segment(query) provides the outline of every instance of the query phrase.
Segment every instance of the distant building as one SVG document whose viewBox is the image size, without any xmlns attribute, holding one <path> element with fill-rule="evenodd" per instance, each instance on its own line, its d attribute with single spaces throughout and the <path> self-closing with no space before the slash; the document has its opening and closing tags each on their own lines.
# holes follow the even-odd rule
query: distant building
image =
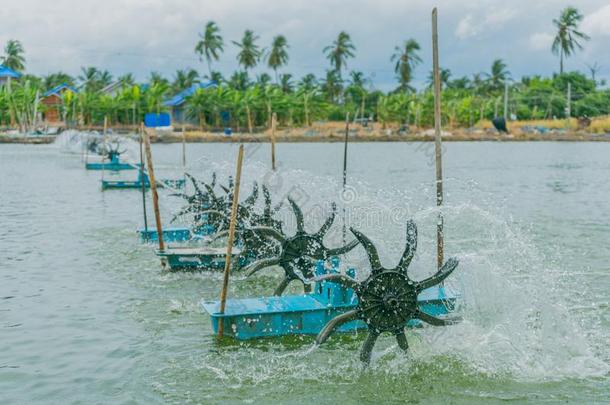
<svg viewBox="0 0 610 405">
<path fill-rule="evenodd" d="M 2 86 L 8 82 L 13 79 L 17 79 L 21 77 L 21 74 L 3 65 L 0 65 L 0 86 Z"/>
<path fill-rule="evenodd" d="M 163 105 L 169 107 L 171 116 L 172 122 L 177 123 L 183 123 L 187 122 L 185 105 L 186 99 L 195 93 L 199 89 L 215 88 L 218 85 L 213 81 L 204 81 L 193 85 L 189 88 L 180 92 L 164 102 Z"/>
<path fill-rule="evenodd" d="M 73 93 L 77 93 L 76 89 L 64 83 L 64 84 L 59 85 L 43 94 L 41 102 L 45 107 L 45 111 L 43 113 L 44 120 L 49 123 L 57 123 L 62 121 L 61 111 L 63 106 L 63 97 L 66 92 L 69 91 Z"/>
</svg>

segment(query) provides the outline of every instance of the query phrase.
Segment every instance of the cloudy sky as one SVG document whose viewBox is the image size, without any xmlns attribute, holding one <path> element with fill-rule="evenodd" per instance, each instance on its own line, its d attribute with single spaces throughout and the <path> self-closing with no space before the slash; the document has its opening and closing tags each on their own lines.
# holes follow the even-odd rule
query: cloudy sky
<svg viewBox="0 0 610 405">
<path fill-rule="evenodd" d="M 208 69 L 198 59 L 193 50 L 198 34 L 209 19 L 217 22 L 225 39 L 225 52 L 214 68 L 228 75 L 237 68 L 235 57 L 236 49 L 229 41 L 239 39 L 246 28 L 254 30 L 260 37 L 260 46 L 267 46 L 273 36 L 281 33 L 286 36 L 290 45 L 290 63 L 284 70 L 298 77 L 311 72 L 321 77 L 329 66 L 321 51 L 342 29 L 350 33 L 357 49 L 356 58 L 348 62 L 348 68 L 363 71 L 379 88 L 388 89 L 396 84 L 390 60 L 394 47 L 406 39 L 413 38 L 421 43 L 423 63 L 415 71 L 416 83 L 421 86 L 425 81 L 431 65 L 430 2 L 425 0 L 145 0 L 108 0 L 100 1 L 78 0 L 21 0 L 4 2 L 0 9 L 0 47 L 9 39 L 19 39 L 25 46 L 28 72 L 43 75 L 60 70 L 77 75 L 81 66 L 96 66 L 118 75 L 132 71 L 138 80 L 144 80 L 152 70 L 171 76 L 178 69 L 193 67 L 203 73 Z M 493 58 L 505 59 L 514 77 L 536 74 L 548 75 L 558 70 L 558 59 L 549 51 L 554 31 L 552 21 L 564 6 L 576 5 L 585 16 L 582 27 L 592 38 L 583 51 L 568 60 L 566 68 L 588 71 L 587 65 L 601 64 L 599 77 L 610 78 L 610 5 L 607 0 L 503 0 L 438 0 L 442 66 L 450 69 L 455 77 L 488 70 Z"/>
</svg>

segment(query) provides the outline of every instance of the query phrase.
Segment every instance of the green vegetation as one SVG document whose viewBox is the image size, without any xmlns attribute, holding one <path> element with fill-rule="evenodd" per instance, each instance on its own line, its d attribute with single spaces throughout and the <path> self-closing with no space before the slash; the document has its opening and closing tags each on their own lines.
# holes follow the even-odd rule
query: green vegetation
<svg viewBox="0 0 610 405">
<path fill-rule="evenodd" d="M 259 44 L 259 37 L 251 30 L 245 30 L 241 41 L 230 41 L 238 50 L 237 61 L 241 69 L 226 78 L 212 68 L 212 63 L 218 61 L 224 50 L 225 42 L 216 23 L 210 20 L 196 42 L 195 53 L 207 63 L 208 73 L 203 77 L 194 69 L 178 70 L 171 80 L 153 71 L 145 83 L 135 83 L 133 75 L 127 74 L 114 80 L 110 72 L 93 67 L 83 67 L 77 79 L 59 71 L 44 77 L 26 75 L 0 90 L 0 125 L 21 125 L 32 120 L 36 111 L 44 112 L 44 105 L 35 103 L 44 92 L 62 83 L 78 88 L 78 93 L 64 92 L 61 118 L 71 124 L 86 125 L 100 124 L 106 115 L 112 124 L 134 125 L 141 121 L 144 113 L 165 111 L 164 101 L 205 78 L 217 83 L 218 87 L 197 90 L 187 99 L 184 107 L 187 119 L 202 128 L 218 128 L 229 113 L 230 125 L 239 131 L 253 131 L 268 127 L 273 112 L 277 113 L 280 126 L 309 126 L 313 121 L 344 120 L 347 113 L 356 118 L 373 118 L 384 126 L 390 123 L 429 127 L 433 122 L 433 98 L 430 85 L 419 92 L 412 85 L 414 68 L 421 63 L 420 44 L 411 38 L 396 46 L 387 63 L 392 63 L 398 86 L 390 92 L 377 91 L 361 71 L 347 71 L 347 62 L 356 56 L 356 48 L 349 34 L 342 30 L 331 44 L 322 50 L 330 65 L 323 78 L 308 74 L 297 80 L 291 73 L 282 73 L 289 61 L 289 41 L 282 35 L 275 36 L 266 51 Z M 560 56 L 560 73 L 547 78 L 539 76 L 512 78 L 506 62 L 500 59 L 493 60 L 489 72 L 480 72 L 468 77 L 453 77 L 449 68 L 441 69 L 444 125 L 452 127 L 472 127 L 479 121 L 503 114 L 505 86 L 508 91 L 508 114 L 520 120 L 562 118 L 566 116 L 568 82 L 571 87 L 571 116 L 596 116 L 610 114 L 610 90 L 604 89 L 605 83 L 596 80 L 597 65 L 590 67 L 591 77 L 579 72 L 563 72 L 563 60 L 572 55 L 588 37 L 577 29 L 582 16 L 575 8 L 567 7 L 554 22 L 558 32 L 551 50 Z M 10 40 L 6 43 L 2 64 L 22 72 L 25 67 L 24 49 L 18 41 Z M 251 71 L 262 59 L 275 77 L 275 82 L 267 72 L 251 78 Z M 118 80 L 121 84 L 109 95 L 101 89 Z M 431 85 L 431 73 L 427 80 Z"/>
</svg>

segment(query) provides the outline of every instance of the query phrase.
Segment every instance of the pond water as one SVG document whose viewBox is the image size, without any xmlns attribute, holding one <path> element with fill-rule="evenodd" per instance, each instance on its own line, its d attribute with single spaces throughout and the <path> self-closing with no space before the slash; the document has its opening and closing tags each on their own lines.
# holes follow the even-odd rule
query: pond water
<svg viewBox="0 0 610 405">
<path fill-rule="evenodd" d="M 144 403 L 505 403 L 608 403 L 610 380 L 610 143 L 444 143 L 446 256 L 457 256 L 461 264 L 447 282 L 462 293 L 460 325 L 407 331 L 411 351 L 405 356 L 390 336 L 379 339 L 370 368 L 363 370 L 357 356 L 365 335 L 336 337 L 314 351 L 311 336 L 249 342 L 215 341 L 209 317 L 199 309 L 199 300 L 219 297 L 221 274 L 163 272 L 151 246 L 140 244 L 134 230 L 142 225 L 141 194 L 137 191 L 100 191 L 101 172 L 86 171 L 78 146 L 0 145 L 0 403 Z M 305 209 L 308 230 L 318 229 L 328 213 L 328 201 L 338 202 L 348 224 L 368 235 L 379 248 L 383 264 L 393 267 L 403 250 L 406 219 L 415 219 L 420 232 L 418 253 L 409 270 L 418 279 L 434 272 L 436 211 L 434 196 L 433 143 L 374 143 L 349 145 L 348 190 L 341 192 L 342 144 L 277 144 L 279 171 L 273 176 L 268 170 L 269 144 L 246 144 L 242 198 L 249 194 L 253 181 L 268 182 L 275 201 L 292 194 Z M 234 170 L 237 146 L 229 144 L 187 144 L 186 152 L 189 172 L 207 181 L 214 170 L 223 183 Z M 239 274 L 232 275 L 229 297 L 270 295 L 280 279 L 279 270 L 270 269 L 248 279 Z M 181 177 L 181 145 L 152 145 L 158 178 Z M 163 220 L 167 223 L 183 201 L 160 190 Z M 343 262 L 367 271 L 365 252 L 357 247 Z M 341 243 L 341 214 L 328 237 L 328 246 Z M 105 177 L 135 178 L 135 172 L 122 172 L 119 176 L 104 172 Z M 284 207 L 279 214 L 289 223 L 293 217 Z M 137 158 L 137 147 L 129 145 L 129 159 Z"/>
</svg>

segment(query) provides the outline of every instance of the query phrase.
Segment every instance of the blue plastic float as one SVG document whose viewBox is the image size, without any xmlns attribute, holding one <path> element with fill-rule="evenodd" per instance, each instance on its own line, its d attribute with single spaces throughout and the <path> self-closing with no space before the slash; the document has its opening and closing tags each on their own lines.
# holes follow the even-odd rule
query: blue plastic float
<svg viewBox="0 0 610 405">
<path fill-rule="evenodd" d="M 104 170 L 113 171 L 132 170 L 139 169 L 140 165 L 139 163 L 133 163 L 121 162 L 118 154 L 112 154 L 110 160 L 106 162 L 88 162 L 85 166 L 87 170 Z"/>
<path fill-rule="evenodd" d="M 163 268 L 171 271 L 182 270 L 198 270 L 202 269 L 211 270 L 223 270 L 226 262 L 226 247 L 194 246 L 175 246 L 168 247 L 162 251 L 157 249 L 156 254 L 160 258 Z M 232 261 L 238 268 L 245 267 L 254 259 L 240 255 L 241 251 L 237 246 L 232 253 Z"/>
<path fill-rule="evenodd" d="M 198 231 L 194 231 L 190 228 L 186 227 L 173 227 L 163 228 L 162 232 L 164 241 L 169 242 L 185 242 L 200 239 L 205 239 L 205 237 L 211 235 L 215 232 L 215 228 L 211 225 L 206 225 L 199 227 Z M 158 233 L 156 229 L 146 229 L 142 228 L 137 231 L 142 242 L 158 242 Z"/>
<path fill-rule="evenodd" d="M 220 302 L 202 300 L 200 307 L 210 315 L 214 332 L 218 333 L 219 322 L 223 322 L 224 335 L 240 340 L 244 340 L 292 335 L 318 335 L 327 323 L 337 316 L 354 309 L 359 302 L 353 290 L 331 281 L 316 282 L 313 292 L 309 294 L 237 299 L 227 299 L 224 313 L 219 313 Z M 458 295 L 442 286 L 435 286 L 421 292 L 417 298 L 418 309 L 427 314 L 437 317 L 448 316 L 454 309 Z M 343 324 L 337 328 L 337 332 L 350 332 L 368 328 L 363 320 L 355 320 Z M 338 260 L 332 260 L 332 268 L 327 271 L 322 260 L 317 262 L 316 275 L 337 273 Z M 422 322 L 417 319 L 407 321 L 406 327 L 419 327 Z M 347 276 L 354 277 L 356 272 L 353 268 L 347 271 Z"/>
<path fill-rule="evenodd" d="M 138 177 L 135 181 L 123 180 L 102 180 L 102 190 L 111 189 L 142 189 L 144 182 L 144 189 L 150 189 L 150 183 L 147 174 L 142 174 L 140 170 Z M 185 184 L 185 179 L 163 179 L 157 181 L 157 187 L 161 188 L 165 188 L 167 187 L 177 189 L 183 188 Z"/>
</svg>

